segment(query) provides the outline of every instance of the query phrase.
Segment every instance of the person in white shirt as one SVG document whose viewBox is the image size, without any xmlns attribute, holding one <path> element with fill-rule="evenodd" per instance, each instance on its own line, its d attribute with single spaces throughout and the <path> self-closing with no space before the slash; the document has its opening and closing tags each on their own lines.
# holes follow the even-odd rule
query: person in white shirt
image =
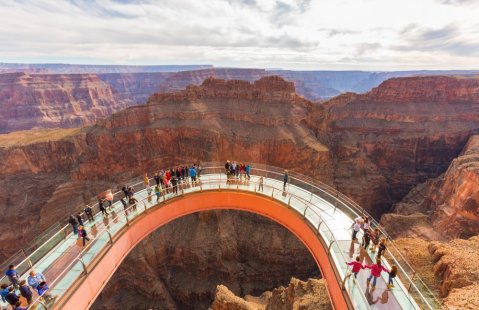
<svg viewBox="0 0 479 310">
<path fill-rule="evenodd" d="M 359 220 L 356 220 L 355 223 L 354 222 L 352 229 L 353 227 L 352 240 L 355 241 L 357 240 L 357 233 L 360 231 L 361 225 Z"/>
</svg>

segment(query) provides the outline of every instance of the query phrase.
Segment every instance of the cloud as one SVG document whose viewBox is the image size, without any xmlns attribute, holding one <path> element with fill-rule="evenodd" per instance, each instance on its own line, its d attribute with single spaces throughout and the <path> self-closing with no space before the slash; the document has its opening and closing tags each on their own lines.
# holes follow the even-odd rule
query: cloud
<svg viewBox="0 0 479 310">
<path fill-rule="evenodd" d="M 397 46 L 397 49 L 404 51 L 441 52 L 443 52 L 458 56 L 479 56 L 479 39 L 472 40 L 467 37 L 462 35 L 463 32 L 457 24 L 449 24 L 440 28 L 432 29 L 426 29 L 422 28 L 417 25 L 409 25 L 403 29 L 400 33 L 406 44 Z"/>
<path fill-rule="evenodd" d="M 413 63 L 419 67 L 442 67 L 446 64 L 474 67 L 479 62 L 478 47 L 479 38 L 477 20 L 479 13 L 474 5 L 462 6 L 468 1 L 438 0 L 406 0 L 396 3 L 377 0 L 312 1 L 308 0 L 98 0 L 42 0 L 28 1 L 0 0 L 0 61 L 33 62 L 58 61 L 102 63 L 162 64 L 189 63 L 209 63 L 220 66 L 265 67 L 282 67 L 290 69 L 342 69 L 346 68 L 381 69 L 389 68 L 400 69 Z"/>
<path fill-rule="evenodd" d="M 474 0 L 436 0 L 440 3 L 446 5 L 462 5 L 473 4 L 473 3 L 478 1 Z"/>
</svg>

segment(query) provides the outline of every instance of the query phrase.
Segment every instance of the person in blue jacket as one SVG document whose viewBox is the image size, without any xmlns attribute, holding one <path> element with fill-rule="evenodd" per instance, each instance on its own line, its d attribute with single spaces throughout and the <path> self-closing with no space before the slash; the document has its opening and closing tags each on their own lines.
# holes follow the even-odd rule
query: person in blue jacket
<svg viewBox="0 0 479 310">
<path fill-rule="evenodd" d="M 246 167 L 246 174 L 249 181 L 250 178 L 250 169 L 251 169 L 249 164 L 247 164 Z"/>
<path fill-rule="evenodd" d="M 197 173 L 196 169 L 193 164 L 189 169 L 189 174 L 191 178 L 192 182 L 192 183 L 196 183 L 196 179 Z"/>
<path fill-rule="evenodd" d="M 18 273 L 15 268 L 15 264 L 14 266 L 13 264 L 9 266 L 9 270 L 5 273 L 9 280 L 14 286 L 17 289 L 19 286 L 19 281 L 20 277 Z"/>
<path fill-rule="evenodd" d="M 6 302 L 6 299 L 5 299 L 9 292 L 9 285 L 5 283 L 1 284 L 0 288 L 0 292 L 1 300 L 4 302 Z"/>
</svg>

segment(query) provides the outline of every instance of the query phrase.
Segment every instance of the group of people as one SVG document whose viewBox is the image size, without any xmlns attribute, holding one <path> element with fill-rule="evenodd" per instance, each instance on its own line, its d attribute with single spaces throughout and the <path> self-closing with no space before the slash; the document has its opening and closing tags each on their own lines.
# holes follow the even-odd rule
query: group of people
<svg viewBox="0 0 479 310">
<path fill-rule="evenodd" d="M 363 234 L 361 248 L 365 251 L 369 250 L 373 253 L 377 252 L 375 264 L 363 265 L 359 256 L 357 256 L 355 261 L 347 263 L 348 265 L 352 266 L 352 272 L 355 278 L 361 269 L 371 269 L 371 273 L 367 280 L 367 286 L 369 286 L 372 280 L 372 290 L 376 288 L 377 279 L 383 270 L 389 274 L 387 287 L 390 288 L 394 287 L 393 280 L 397 274 L 397 265 L 391 265 L 391 270 L 387 270 L 382 264 L 381 259 L 385 252 L 387 247 L 386 244 L 387 242 L 385 238 L 381 238 L 379 228 L 372 229 L 371 225 L 372 219 L 366 216 L 359 216 L 354 221 L 351 227 L 352 229 L 352 243 L 359 243 L 357 236 L 361 229 L 363 230 Z"/>
<path fill-rule="evenodd" d="M 53 296 L 48 292 L 49 288 L 44 275 L 40 272 L 33 270 L 29 271 L 29 276 L 25 279 L 21 279 L 15 265 L 10 265 L 5 274 L 10 282 L 9 284 L 5 283 L 0 286 L 0 293 L 2 301 L 8 303 L 15 310 L 25 310 L 28 308 L 23 306 L 19 296 L 25 298 L 27 305 L 31 305 L 33 301 L 34 291 L 42 298 L 45 303 L 53 303 L 57 296 Z"/>
<path fill-rule="evenodd" d="M 230 162 L 228 159 L 225 164 L 225 174 L 226 172 L 228 182 L 233 178 L 239 179 L 240 181 L 243 180 L 250 179 L 250 172 L 251 168 L 249 164 L 239 163 L 235 162 L 237 161 Z"/>
</svg>

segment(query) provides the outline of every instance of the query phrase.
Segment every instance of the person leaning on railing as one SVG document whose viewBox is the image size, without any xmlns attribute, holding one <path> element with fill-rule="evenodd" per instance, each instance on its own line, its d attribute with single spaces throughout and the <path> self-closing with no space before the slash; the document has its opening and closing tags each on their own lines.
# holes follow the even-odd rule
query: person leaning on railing
<svg viewBox="0 0 479 310">
<path fill-rule="evenodd" d="M 16 288 L 20 287 L 19 286 L 20 275 L 19 274 L 16 269 L 16 266 L 12 264 L 12 265 L 9 266 L 9 268 L 6 273 L 5 273 L 12 285 Z"/>
<path fill-rule="evenodd" d="M 37 288 L 41 282 L 46 282 L 46 278 L 45 277 L 41 272 L 36 272 L 35 270 L 31 270 L 33 271 L 30 271 L 29 276 L 27 279 L 28 284 L 34 289 L 38 289 Z"/>
</svg>

